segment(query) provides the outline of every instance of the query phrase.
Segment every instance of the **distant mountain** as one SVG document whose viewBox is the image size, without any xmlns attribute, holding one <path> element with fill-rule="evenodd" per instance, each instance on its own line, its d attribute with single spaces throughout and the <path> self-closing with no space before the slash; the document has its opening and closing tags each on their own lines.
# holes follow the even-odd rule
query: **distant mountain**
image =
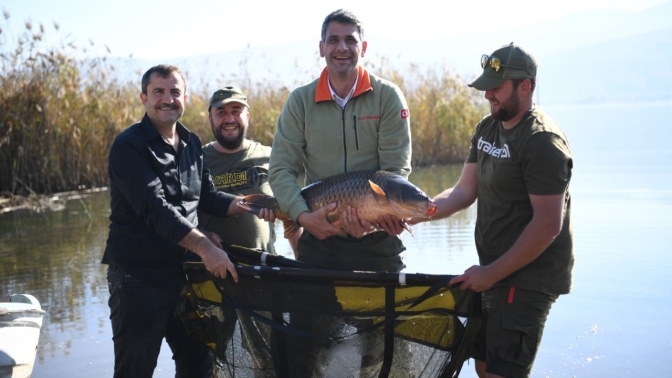
<svg viewBox="0 0 672 378">
<path fill-rule="evenodd" d="M 665 30 L 646 33 L 587 45 L 544 56 L 545 64 L 539 75 L 541 101 L 551 103 L 596 102 L 617 102 L 662 100 L 668 101 L 672 100 L 672 28 Z"/>
<path fill-rule="evenodd" d="M 489 54 L 501 45 L 514 41 L 530 49 L 539 61 L 539 100 L 542 104 L 565 103 L 672 100 L 672 21 L 672 0 L 637 13 L 617 10 L 590 11 L 573 14 L 557 21 L 538 23 L 522 28 L 504 28 L 498 33 L 476 32 L 477 26 L 461 35 L 441 39 L 401 40 L 382 37 L 368 37 L 369 47 L 365 64 L 375 71 L 383 57 L 390 64 L 401 69 L 412 63 L 423 69 L 445 66 L 468 80 L 480 74 L 479 60 L 482 54 Z M 318 38 L 282 45 L 251 47 L 245 49 L 178 59 L 171 62 L 179 65 L 187 71 L 192 88 L 205 88 L 209 91 L 227 83 L 244 81 L 281 84 L 291 87 L 313 80 L 325 64 L 318 54 Z M 148 67 L 159 62 L 137 61 L 138 67 Z"/>
</svg>

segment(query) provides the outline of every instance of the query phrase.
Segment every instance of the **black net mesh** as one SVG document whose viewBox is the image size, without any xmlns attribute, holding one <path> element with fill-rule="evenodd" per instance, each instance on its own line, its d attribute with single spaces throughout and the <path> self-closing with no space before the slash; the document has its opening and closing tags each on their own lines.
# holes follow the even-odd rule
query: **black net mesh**
<svg viewBox="0 0 672 378">
<path fill-rule="evenodd" d="M 275 256 L 267 263 L 275 266 L 254 265 L 262 254 L 234 246 L 228 250 L 237 252 L 239 281 L 213 279 L 201 264 L 191 264 L 185 269 L 189 279 L 184 291 L 185 296 L 178 314 L 192 336 L 207 344 L 216 352 L 217 377 L 456 377 L 469 354 L 480 320 L 480 297 L 475 293 L 445 286 L 452 276 L 444 275 L 350 272 L 310 269 L 295 261 Z M 248 254 L 241 258 L 240 252 Z"/>
</svg>

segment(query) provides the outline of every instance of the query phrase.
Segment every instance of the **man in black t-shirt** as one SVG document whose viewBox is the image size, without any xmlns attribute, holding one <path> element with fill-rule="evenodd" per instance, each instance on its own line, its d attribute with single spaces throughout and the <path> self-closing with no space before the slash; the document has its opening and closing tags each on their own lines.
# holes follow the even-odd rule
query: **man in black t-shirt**
<svg viewBox="0 0 672 378">
<path fill-rule="evenodd" d="M 570 292 L 574 259 L 570 212 L 571 200 L 569 186 L 573 164 L 569 145 L 563 131 L 544 111 L 533 103 L 537 64 L 535 58 L 521 46 L 512 43 L 481 57 L 482 75 L 469 85 L 484 92 L 492 112 L 477 125 L 461 176 L 455 187 L 446 190 L 434 198 L 439 212 L 432 219 L 444 218 L 470 206 L 478 199 L 475 238 L 480 265 L 473 266 L 449 282 L 483 294 L 485 309 L 485 320 L 474 357 L 479 377 L 528 377 L 541 339 L 546 318 L 558 295 Z"/>
</svg>

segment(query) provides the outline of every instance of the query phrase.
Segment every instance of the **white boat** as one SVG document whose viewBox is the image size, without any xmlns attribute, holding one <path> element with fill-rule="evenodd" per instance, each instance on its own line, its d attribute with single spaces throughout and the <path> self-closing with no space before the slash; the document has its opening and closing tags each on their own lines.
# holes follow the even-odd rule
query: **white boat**
<svg viewBox="0 0 672 378">
<path fill-rule="evenodd" d="M 23 378 L 30 377 L 33 369 L 44 312 L 39 302 L 34 296 L 27 294 L 16 294 L 8 297 L 0 298 L 0 378 Z"/>
</svg>

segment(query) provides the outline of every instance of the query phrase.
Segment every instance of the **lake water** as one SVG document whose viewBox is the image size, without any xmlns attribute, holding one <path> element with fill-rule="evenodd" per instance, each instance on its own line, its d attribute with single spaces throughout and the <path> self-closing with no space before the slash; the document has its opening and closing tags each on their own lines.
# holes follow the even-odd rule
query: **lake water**
<svg viewBox="0 0 672 378">
<path fill-rule="evenodd" d="M 576 261 L 572 294 L 559 297 L 551 312 L 533 372 L 532 377 L 672 377 L 672 367 L 668 360 L 672 354 L 672 223 L 669 219 L 672 209 L 672 131 L 666 122 L 672 102 L 544 107 L 564 128 L 572 146 L 575 168 L 571 184 Z M 40 300 L 46 312 L 32 377 L 107 377 L 112 375 L 113 353 L 104 266 L 99 264 L 107 235 L 109 208 L 107 192 L 64 200 L 64 210 L 37 214 L 17 212 L 0 215 L 0 296 L 13 293 L 31 293 Z M 405 234 L 407 271 L 440 274 L 458 274 L 477 262 L 473 238 L 475 210 L 471 208 L 449 219 L 412 226 L 415 237 Z M 431 196 L 456 183 L 461 166 L 439 166 L 414 170 L 411 179 Z M 164 345 L 154 377 L 173 377 L 174 369 L 168 348 Z M 278 248 L 286 257 L 292 254 L 285 240 L 279 240 Z M 462 377 L 476 377 L 471 363 L 463 369 Z"/>
</svg>

